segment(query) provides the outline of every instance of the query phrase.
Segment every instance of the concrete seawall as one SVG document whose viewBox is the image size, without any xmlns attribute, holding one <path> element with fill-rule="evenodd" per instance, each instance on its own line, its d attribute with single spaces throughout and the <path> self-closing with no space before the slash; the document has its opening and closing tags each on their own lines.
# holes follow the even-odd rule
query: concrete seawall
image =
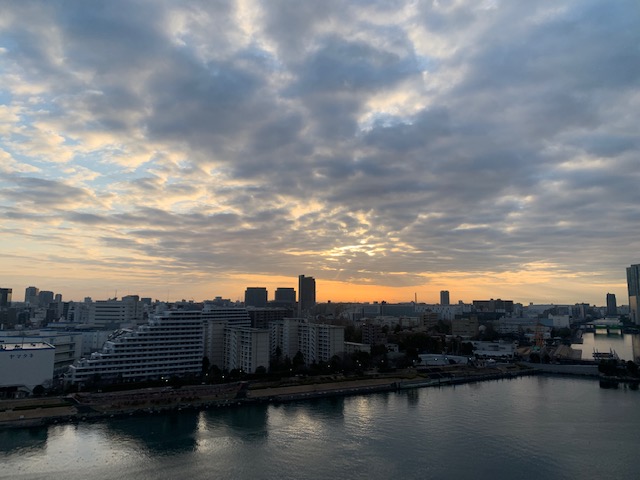
<svg viewBox="0 0 640 480">
<path fill-rule="evenodd" d="M 542 373 L 549 374 L 564 375 L 590 377 L 599 378 L 600 376 L 597 365 L 572 365 L 550 364 L 540 364 L 536 363 L 522 362 L 523 365 Z"/>
</svg>

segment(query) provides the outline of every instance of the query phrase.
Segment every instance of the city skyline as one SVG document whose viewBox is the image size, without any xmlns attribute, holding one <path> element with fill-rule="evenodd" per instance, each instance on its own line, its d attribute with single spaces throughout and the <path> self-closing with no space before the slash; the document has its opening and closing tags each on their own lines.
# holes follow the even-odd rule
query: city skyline
<svg viewBox="0 0 640 480">
<path fill-rule="evenodd" d="M 197 298 L 191 296 L 173 297 L 167 296 L 163 298 L 144 293 L 144 287 L 139 291 L 120 291 L 116 289 L 111 295 L 107 294 L 103 296 L 89 294 L 78 297 L 66 298 L 61 293 L 42 290 L 46 293 L 55 294 L 55 301 L 74 302 L 81 302 L 88 298 L 92 301 L 103 301 L 113 299 L 121 300 L 129 296 L 133 296 L 141 298 L 151 298 L 151 300 L 170 303 L 186 301 L 191 301 L 198 303 L 222 298 L 235 303 L 246 304 L 247 292 L 256 293 L 261 290 L 266 290 L 266 302 L 279 302 L 275 291 L 289 290 L 291 299 L 299 294 L 300 276 L 294 280 L 298 282 L 295 287 L 286 287 L 277 281 L 273 282 L 274 287 L 258 286 L 244 287 L 242 292 L 236 296 L 230 295 L 220 295 L 215 292 L 205 297 Z M 540 301 L 536 302 L 530 301 L 524 297 L 511 297 L 491 295 L 483 297 L 479 296 L 467 298 L 454 298 L 456 293 L 441 289 L 438 294 L 423 298 L 415 291 L 412 297 L 404 299 L 370 298 L 343 300 L 335 300 L 328 298 L 319 300 L 315 303 L 378 303 L 382 302 L 393 303 L 410 303 L 440 305 L 455 305 L 459 303 L 470 304 L 474 301 L 483 301 L 496 299 L 509 300 L 524 306 L 531 304 L 545 304 L 564 305 L 587 304 L 600 307 L 608 307 L 612 295 L 613 303 L 616 304 L 615 294 L 606 293 L 601 301 L 589 302 L 585 301 L 567 302 Z M 13 303 L 24 303 L 27 293 L 23 295 L 19 289 L 0 285 L 1 290 L 13 290 Z M 624 300 L 616 305 L 629 308 L 629 296 L 625 293 Z M 322 284 L 313 284 L 322 291 Z M 39 288 L 31 285 L 24 290 Z M 253 296 L 250 305 L 254 306 Z M 442 302 L 450 297 L 449 302 Z M 262 305 L 262 301 L 260 306 L 269 306 L 268 304 Z M 313 276 L 306 279 L 313 280 Z M 638 266 L 632 264 L 631 268 Z M 42 302 L 36 301 L 36 305 Z M 17 297 L 15 291 L 19 292 Z M 286 283 L 286 279 L 282 280 Z"/>
<path fill-rule="evenodd" d="M 627 305 L 626 267 L 640 263 L 640 171 L 638 161 L 640 12 L 633 1 L 529 1 L 339 2 L 239 1 L 212 5 L 189 2 L 112 2 L 98 6 L 83 3 L 13 2 L 4 5 L 0 26 L 0 286 L 12 288 L 14 302 L 30 284 L 74 300 L 138 294 L 163 300 L 224 298 L 243 299 L 246 287 L 294 287 L 301 272 L 317 279 L 317 301 L 438 302 L 440 290 L 451 291 L 451 302 L 502 297 L 523 303 L 604 304 L 608 292 Z"/>
</svg>

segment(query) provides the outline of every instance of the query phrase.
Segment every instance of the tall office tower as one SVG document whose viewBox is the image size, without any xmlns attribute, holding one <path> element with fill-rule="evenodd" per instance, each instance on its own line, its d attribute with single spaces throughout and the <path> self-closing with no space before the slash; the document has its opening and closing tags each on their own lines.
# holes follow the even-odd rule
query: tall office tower
<svg viewBox="0 0 640 480">
<path fill-rule="evenodd" d="M 266 287 L 248 287 L 245 291 L 245 306 L 266 307 L 267 303 L 268 293 Z"/>
<path fill-rule="evenodd" d="M 627 277 L 629 301 L 630 320 L 640 326 L 640 315 L 638 310 L 640 301 L 640 263 L 627 267 Z"/>
<path fill-rule="evenodd" d="M 440 292 L 440 305 L 450 305 L 450 298 L 449 291 L 445 290 L 441 291 Z"/>
<path fill-rule="evenodd" d="M 54 299 L 54 293 L 51 291 L 40 291 L 38 295 L 38 302 L 41 307 L 48 307 L 50 303 L 53 303 Z"/>
<path fill-rule="evenodd" d="M 38 305 L 38 301 L 39 289 L 36 287 L 32 286 L 25 288 L 25 303 L 27 303 L 33 306 L 37 306 Z"/>
<path fill-rule="evenodd" d="M 275 292 L 275 301 L 281 303 L 296 303 L 296 293 L 294 288 L 282 287 L 278 287 Z"/>
<path fill-rule="evenodd" d="M 305 277 L 305 275 L 299 275 L 299 285 L 298 292 L 299 298 L 298 309 L 299 317 L 304 312 L 316 305 L 316 290 L 315 279 L 312 277 Z"/>
<path fill-rule="evenodd" d="M 12 296 L 12 289 L 10 288 L 0 288 L 0 307 L 7 307 L 11 306 Z"/>
<path fill-rule="evenodd" d="M 62 294 L 58 294 L 60 293 L 56 294 L 55 293 L 54 302 L 57 303 L 61 303 L 62 301 Z"/>
<path fill-rule="evenodd" d="M 607 293 L 606 298 L 606 315 L 609 316 L 617 316 L 617 305 L 616 298 L 615 294 Z"/>
</svg>

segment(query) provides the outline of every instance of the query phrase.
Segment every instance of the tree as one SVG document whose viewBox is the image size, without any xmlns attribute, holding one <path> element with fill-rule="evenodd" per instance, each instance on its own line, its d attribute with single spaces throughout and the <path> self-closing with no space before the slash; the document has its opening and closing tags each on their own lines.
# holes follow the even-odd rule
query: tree
<svg viewBox="0 0 640 480">
<path fill-rule="evenodd" d="M 359 343 L 362 339 L 362 333 L 361 329 L 359 329 L 352 325 L 347 325 L 344 330 L 344 341 L 349 342 L 354 342 Z"/>
<path fill-rule="evenodd" d="M 469 342 L 462 342 L 460 345 L 460 354 L 464 356 L 468 356 L 473 354 L 473 343 Z"/>
<path fill-rule="evenodd" d="M 332 356 L 329 363 L 329 367 L 332 373 L 333 372 L 337 372 L 341 369 L 342 365 L 342 361 L 339 356 L 335 355 L 333 356 Z"/>
<path fill-rule="evenodd" d="M 32 394 L 35 396 L 40 396 L 44 394 L 45 392 L 45 390 L 43 386 L 41 385 L 36 385 L 33 389 Z"/>
<path fill-rule="evenodd" d="M 204 356 L 202 360 L 202 374 L 204 375 L 208 373 L 210 368 L 210 361 L 207 356 Z"/>
<path fill-rule="evenodd" d="M 293 368 L 297 371 L 301 370 L 304 366 L 305 365 L 305 361 L 304 356 L 301 351 L 298 351 L 295 355 L 292 361 Z"/>
<path fill-rule="evenodd" d="M 172 375 L 169 380 L 169 384 L 172 388 L 177 389 L 178 389 L 182 386 L 183 382 L 181 378 L 176 375 Z"/>
</svg>

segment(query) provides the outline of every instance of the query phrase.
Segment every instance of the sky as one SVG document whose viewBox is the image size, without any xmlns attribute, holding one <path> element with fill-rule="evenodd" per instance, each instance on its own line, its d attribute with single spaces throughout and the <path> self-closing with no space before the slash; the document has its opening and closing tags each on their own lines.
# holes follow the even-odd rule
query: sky
<svg viewBox="0 0 640 480">
<path fill-rule="evenodd" d="M 605 303 L 606 292 L 615 293 L 619 304 L 627 304 L 625 267 L 640 262 L 640 8 L 638 0 L 350 1 L 248 0 L 226 1 L 25 1 L 0 4 L 0 286 L 12 288 L 17 302 L 29 284 L 61 294 L 66 301 L 137 294 L 165 300 L 225 298 L 242 299 L 246 287 L 259 286 L 296 288 L 298 274 L 316 277 L 318 301 L 438 302 L 440 289 L 451 291 L 451 301 L 500 298 L 526 303 Z"/>
</svg>

